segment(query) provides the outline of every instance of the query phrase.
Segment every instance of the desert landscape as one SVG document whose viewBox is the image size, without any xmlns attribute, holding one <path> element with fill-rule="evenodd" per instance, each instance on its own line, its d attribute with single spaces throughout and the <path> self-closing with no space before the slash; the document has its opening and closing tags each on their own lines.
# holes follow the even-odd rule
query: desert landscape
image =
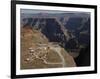
<svg viewBox="0 0 100 79">
<path fill-rule="evenodd" d="M 35 13 L 33 9 L 33 12 L 29 10 L 25 9 L 27 10 L 21 10 L 21 38 L 20 36 L 21 42 L 21 57 L 20 64 L 21 64 L 20 68 L 23 69 L 32 69 L 51 68 L 55 68 L 70 67 L 89 66 L 90 66 L 90 17 L 88 13 L 83 13 L 79 12 L 73 13 L 61 12 L 55 13 L 57 12 L 43 11 L 35 11 Z"/>
</svg>

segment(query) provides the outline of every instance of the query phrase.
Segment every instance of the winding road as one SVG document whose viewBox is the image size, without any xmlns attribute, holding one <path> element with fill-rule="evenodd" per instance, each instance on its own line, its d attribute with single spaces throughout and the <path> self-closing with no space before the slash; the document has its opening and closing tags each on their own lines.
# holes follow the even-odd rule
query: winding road
<svg viewBox="0 0 100 79">
<path fill-rule="evenodd" d="M 62 66 L 65 67 L 66 66 L 64 58 L 62 54 L 61 53 L 61 48 L 59 47 L 52 47 L 51 45 L 51 49 L 57 52 L 57 53 L 61 59 L 62 61 Z"/>
</svg>

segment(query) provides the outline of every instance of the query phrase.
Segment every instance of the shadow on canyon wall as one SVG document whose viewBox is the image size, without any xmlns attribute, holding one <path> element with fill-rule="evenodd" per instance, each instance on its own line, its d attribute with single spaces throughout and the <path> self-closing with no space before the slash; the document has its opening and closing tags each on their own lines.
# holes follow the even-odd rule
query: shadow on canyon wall
<svg viewBox="0 0 100 79">
<path fill-rule="evenodd" d="M 75 61 L 78 67 L 79 66 L 90 66 L 90 46 L 85 47 L 87 48 L 82 48 L 80 52 L 80 54 L 75 60 Z"/>
</svg>

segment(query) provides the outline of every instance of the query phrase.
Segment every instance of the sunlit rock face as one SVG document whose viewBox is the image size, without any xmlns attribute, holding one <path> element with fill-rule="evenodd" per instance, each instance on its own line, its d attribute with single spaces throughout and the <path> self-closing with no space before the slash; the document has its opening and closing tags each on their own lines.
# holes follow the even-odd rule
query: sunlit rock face
<svg viewBox="0 0 100 79">
<path fill-rule="evenodd" d="M 21 63 L 21 69 L 33 69 L 48 68 L 56 68 L 71 67 L 76 67 L 76 64 L 72 56 L 68 54 L 69 53 L 56 42 L 51 42 L 39 31 L 32 28 L 29 27 L 31 26 L 25 26 L 21 28 L 21 61 L 20 59 Z"/>
</svg>

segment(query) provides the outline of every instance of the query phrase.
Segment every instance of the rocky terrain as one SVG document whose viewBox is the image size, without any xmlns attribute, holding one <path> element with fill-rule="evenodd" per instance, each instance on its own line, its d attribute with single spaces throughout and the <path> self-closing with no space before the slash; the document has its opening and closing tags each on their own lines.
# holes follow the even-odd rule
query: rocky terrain
<svg viewBox="0 0 100 79">
<path fill-rule="evenodd" d="M 27 51 L 26 48 L 27 47 L 27 49 L 31 47 L 33 49 L 38 47 L 37 44 L 37 43 L 44 44 L 48 47 L 49 43 L 55 43 L 51 46 L 49 46 L 50 50 L 52 49 L 53 51 L 51 52 L 57 52 L 56 49 L 54 49 L 50 48 L 55 46 L 52 46 L 56 43 L 58 46 L 59 47 L 69 54 L 69 56 L 71 55 L 75 61 L 77 66 L 90 66 L 90 34 L 90 14 L 88 13 L 77 12 L 75 13 L 60 13 L 56 14 L 50 13 L 40 13 L 34 14 L 36 13 L 31 14 L 23 13 L 21 15 L 21 22 L 22 34 L 27 37 L 23 37 L 22 42 L 23 44 L 27 43 L 27 44 L 23 46 L 27 46 L 26 47 L 22 47 L 22 49 L 24 48 L 25 50 L 26 51 Z M 83 61 L 86 56 L 87 56 L 88 64 L 83 63 Z M 23 31 L 26 27 L 27 32 L 29 29 L 29 28 L 31 29 L 30 32 L 23 33 Z M 32 36 L 28 38 L 27 36 L 28 34 Z M 57 55 L 61 57 L 62 56 L 58 53 Z M 24 40 L 24 39 L 28 39 L 26 40 L 28 41 Z M 87 49 L 88 47 L 88 51 L 86 51 Z M 36 37 L 34 36 L 35 34 L 36 36 Z M 59 64 L 59 65 L 63 65 L 61 64 Z M 20 36 L 22 37 L 22 35 Z M 61 51 L 60 53 L 62 53 Z M 43 59 L 42 61 L 44 61 Z M 81 65 L 80 63 L 81 61 Z M 58 67 L 58 63 L 57 65 Z M 84 57 L 81 57 L 82 56 Z"/>
<path fill-rule="evenodd" d="M 45 68 L 50 68 L 65 67 L 75 67 L 76 65 L 76 64 L 73 58 L 71 58 L 73 57 L 69 55 L 67 51 L 64 51 L 66 50 L 62 48 L 58 43 L 54 42 L 49 42 L 48 40 L 41 32 L 34 29 L 29 26 L 25 26 L 21 28 L 21 69 L 30 69 Z"/>
</svg>

